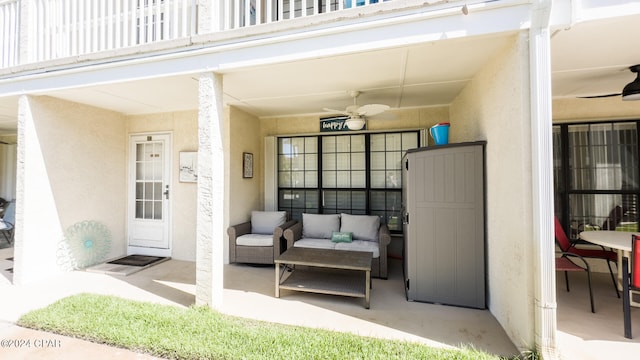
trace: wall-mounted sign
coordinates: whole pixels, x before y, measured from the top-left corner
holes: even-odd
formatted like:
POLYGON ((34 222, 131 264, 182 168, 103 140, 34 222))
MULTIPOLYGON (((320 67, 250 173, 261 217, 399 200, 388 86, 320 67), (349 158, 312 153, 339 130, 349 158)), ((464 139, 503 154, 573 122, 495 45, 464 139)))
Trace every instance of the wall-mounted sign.
MULTIPOLYGON (((331 132, 350 131, 345 122, 349 119, 349 116, 345 116, 341 115, 342 116, 334 116, 320 119, 320 132, 331 132)), ((361 130, 365 130, 367 125, 365 125, 361 130)))

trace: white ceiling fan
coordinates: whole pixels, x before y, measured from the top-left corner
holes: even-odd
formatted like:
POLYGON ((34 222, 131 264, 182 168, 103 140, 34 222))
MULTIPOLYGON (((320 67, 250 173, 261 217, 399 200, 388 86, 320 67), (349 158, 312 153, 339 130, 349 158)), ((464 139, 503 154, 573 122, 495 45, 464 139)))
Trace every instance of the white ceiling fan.
MULTIPOLYGON (((340 110, 325 108, 323 110, 333 113, 337 113, 349 116, 349 119, 345 121, 346 126, 351 130, 359 130, 363 128, 366 122, 366 119, 383 113, 390 108, 388 105, 380 104, 367 104, 362 106, 357 104, 357 98, 360 94, 360 91, 350 91, 349 94, 353 99, 353 105, 348 106, 345 110, 340 110)), ((390 113, 390 116, 385 116, 385 118, 392 119, 394 118, 390 113)))

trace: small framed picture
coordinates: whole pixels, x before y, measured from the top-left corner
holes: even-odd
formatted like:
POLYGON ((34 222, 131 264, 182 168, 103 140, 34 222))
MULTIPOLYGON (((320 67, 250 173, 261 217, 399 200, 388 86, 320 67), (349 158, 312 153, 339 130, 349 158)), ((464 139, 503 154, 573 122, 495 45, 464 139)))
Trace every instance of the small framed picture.
POLYGON ((253 155, 254 154, 245 152, 244 154, 243 152, 243 178, 252 178, 253 176, 253 155))
POLYGON ((179 182, 197 182, 197 152, 180 152, 179 163, 179 182))

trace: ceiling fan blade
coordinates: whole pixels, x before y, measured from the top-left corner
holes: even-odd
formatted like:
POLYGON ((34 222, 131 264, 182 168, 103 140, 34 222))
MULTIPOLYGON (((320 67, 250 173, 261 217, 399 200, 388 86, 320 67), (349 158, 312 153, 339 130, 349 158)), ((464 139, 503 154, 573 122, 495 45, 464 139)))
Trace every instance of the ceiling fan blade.
POLYGON ((367 116, 371 116, 376 115, 382 113, 386 111, 390 108, 388 105, 378 104, 368 104, 362 106, 358 108, 358 114, 360 115, 367 116))
POLYGON ((623 95, 620 93, 613 93, 611 94, 596 95, 590 96, 582 96, 577 98, 600 98, 611 97, 623 95))
POLYGON ((339 110, 328 108, 323 108, 323 110, 328 112, 341 114, 346 115, 350 115, 352 114, 348 112, 343 110, 339 110))
POLYGON ((346 108, 345 112, 350 115, 359 115, 359 112, 360 106, 355 104, 353 105, 351 105, 346 108))

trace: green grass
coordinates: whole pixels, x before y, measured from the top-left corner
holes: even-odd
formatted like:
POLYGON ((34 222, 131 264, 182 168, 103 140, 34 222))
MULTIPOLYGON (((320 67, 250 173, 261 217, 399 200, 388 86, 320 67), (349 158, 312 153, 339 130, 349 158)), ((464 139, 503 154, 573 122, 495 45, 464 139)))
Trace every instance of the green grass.
POLYGON ((364 337, 346 333, 262 322, 225 315, 204 307, 185 308, 126 300, 118 297, 88 294, 81 294, 62 299, 45 308, 26 313, 18 322, 20 326, 47 331, 128 349, 171 359, 368 359, 500 359, 495 356, 470 348, 455 350, 430 347, 421 344, 364 337))

